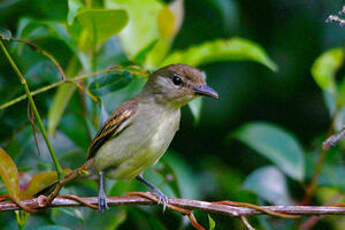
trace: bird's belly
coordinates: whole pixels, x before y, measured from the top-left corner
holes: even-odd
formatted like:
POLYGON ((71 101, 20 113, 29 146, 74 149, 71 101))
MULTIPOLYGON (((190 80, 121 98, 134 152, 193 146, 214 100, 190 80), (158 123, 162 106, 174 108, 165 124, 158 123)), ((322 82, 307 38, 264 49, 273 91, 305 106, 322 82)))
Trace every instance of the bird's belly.
POLYGON ((179 122, 179 113, 178 116, 161 116, 165 119, 157 119, 157 118, 147 121, 138 122, 127 128, 123 133, 107 143, 100 149, 96 156, 95 167, 97 171, 105 171, 106 176, 115 179, 132 179, 141 173, 146 169, 157 162, 167 149, 173 138, 178 128, 179 122), (142 127, 143 125, 148 127, 142 127), (145 123, 146 122, 152 122, 150 123, 145 123))

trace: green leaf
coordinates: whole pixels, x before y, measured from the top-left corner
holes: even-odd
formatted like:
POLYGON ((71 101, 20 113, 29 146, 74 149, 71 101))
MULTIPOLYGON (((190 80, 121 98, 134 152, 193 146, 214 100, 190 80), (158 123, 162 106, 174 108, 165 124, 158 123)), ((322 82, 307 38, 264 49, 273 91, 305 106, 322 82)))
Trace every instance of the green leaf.
MULTIPOLYGON (((94 46, 102 44, 111 37, 120 32, 126 25, 128 21, 128 16, 126 10, 93 9, 81 10, 76 16, 75 14, 75 19, 73 24, 79 23, 82 28, 82 30, 86 32, 85 34, 79 34, 83 39, 83 36, 87 37, 91 41, 94 46)), ((85 43, 80 46, 84 47, 85 43)))
POLYGON ((131 188, 133 191, 134 183, 132 181, 118 180, 116 180, 116 181, 111 188, 108 193, 108 195, 115 196, 119 196, 131 191, 131 188))
POLYGON ((273 162, 284 172, 292 178, 300 181, 304 179, 305 171, 304 151, 302 149, 295 137, 290 134, 284 130, 274 125, 267 123, 261 123, 250 123, 245 125, 239 129, 234 133, 234 137, 238 139, 252 148, 265 157, 269 159, 273 162))
POLYGON ((288 191, 286 177, 282 174, 280 170, 273 166, 268 166, 266 167, 260 168, 251 173, 247 178, 244 183, 243 187, 248 190, 253 192, 261 198, 272 203, 276 205, 290 205, 294 203, 292 201, 288 191))
MULTIPOLYGON (((337 132, 341 132, 341 131, 345 126, 345 107, 343 107, 339 109, 334 120, 334 131, 337 132)), ((334 134, 337 135, 337 133, 334 134)))
POLYGON ((71 228, 68 228, 64 226, 54 225, 45 225, 47 226, 42 226, 37 229, 38 230, 71 230, 71 228))
POLYGON ((145 60, 150 51, 154 48, 158 41, 158 39, 155 40, 150 43, 139 52, 133 59, 134 63, 135 62, 143 63, 145 60))
POLYGON ((2 27, 0 27, 0 37, 1 39, 9 41, 12 37, 12 35, 10 31, 2 27))
POLYGON ((345 168, 343 165, 337 164, 328 164, 323 167, 320 176, 318 183, 321 186, 325 186, 340 189, 341 191, 345 191, 345 183, 344 179, 345 173, 345 168))
POLYGON ((184 9, 183 4, 183 0, 173 0, 169 5, 165 6, 159 11, 157 19, 158 29, 160 38, 157 43, 153 49, 147 56, 145 62, 145 66, 150 69, 155 69, 160 66, 161 62, 166 56, 168 52, 171 47, 171 44, 175 36, 178 32, 182 24, 183 20, 184 9))
POLYGON ((181 192, 177 175, 174 169, 167 160, 162 160, 162 167, 161 167, 157 170, 159 173, 164 179, 167 184, 171 187, 174 192, 176 197, 181 197, 181 192))
POLYGON ((99 76, 90 84, 89 88, 92 93, 98 96, 104 95, 109 93, 123 88, 127 86, 132 80, 132 75, 127 71, 126 71, 121 74, 115 73, 107 74, 103 74, 99 76))
POLYGON ((49 135, 54 136, 55 131, 67 106, 74 93, 76 89, 76 86, 72 84, 67 84, 59 87, 53 99, 52 105, 50 107, 48 113, 48 131, 49 135))
POLYGON ((334 117, 335 114, 337 109, 337 99, 338 99, 336 95, 331 93, 327 91, 323 91, 322 95, 323 97, 324 102, 329 113, 330 117, 334 117))
POLYGON ((65 25, 54 22, 49 22, 37 20, 30 18, 22 18, 19 23, 16 34, 18 38, 34 40, 39 39, 43 39, 49 37, 53 37, 54 39, 58 39, 62 41, 75 53, 77 53, 77 46, 67 31, 65 25))
POLYGON ((202 188, 204 181, 201 177, 199 177, 195 174, 193 172, 189 164, 185 160, 185 158, 179 156, 181 155, 174 152, 170 151, 164 155, 161 161, 163 162, 167 162, 172 169, 176 175, 175 177, 182 197, 188 199, 201 199, 203 190, 202 188))
POLYGON ((336 93, 336 89, 335 74, 336 72, 342 64, 343 63, 344 55, 343 49, 339 47, 340 48, 335 48, 327 51, 317 58, 313 65, 311 69, 311 73, 314 79, 321 89, 327 91, 331 93, 336 93))
POLYGON ((270 59, 262 47, 257 44, 253 42, 239 37, 237 37, 227 40, 217 40, 197 45, 186 50, 181 51, 177 51, 168 56, 163 62, 162 65, 163 66, 175 63, 181 63, 188 64, 194 66, 198 66, 204 64, 213 62, 226 61, 255 61, 264 65, 273 71, 277 71, 278 69, 277 65, 270 59))
MULTIPOLYGON (((54 136, 55 131, 67 106, 69 103, 76 89, 76 86, 72 84, 66 84, 59 87, 54 96, 52 104, 49 109, 48 114, 48 133, 52 136, 54 136)), ((72 58, 67 68, 66 73, 66 77, 69 78, 73 77, 77 73, 79 68, 79 64, 76 58, 72 58)))
POLYGON ((208 214, 209 228, 209 230, 214 230, 216 225, 215 221, 214 221, 210 215, 208 214))
POLYGON ((68 0, 68 5, 69 9, 67 17, 67 23, 70 25, 72 25, 73 22, 76 14, 85 8, 85 6, 82 0, 68 0))
POLYGON ((126 209, 115 208, 111 208, 105 212, 101 215, 98 214, 100 213, 95 212, 91 212, 87 217, 85 221, 86 225, 87 223, 87 228, 85 229, 97 229, 112 230, 119 229, 119 227, 127 218, 127 213, 126 209))
POLYGON ((174 0, 169 3, 169 8, 172 13, 174 17, 174 31, 173 36, 175 36, 179 31, 183 23, 184 17, 184 0, 174 0))
POLYGON ((128 14, 129 14, 130 22, 123 31, 119 34, 122 45, 129 59, 133 59, 137 54, 151 43, 159 38, 159 34, 157 20, 159 12, 164 6, 161 1, 155 0, 139 0, 141 1, 133 0, 105 0, 105 4, 107 8, 118 8, 127 10, 128 14))
POLYGON ((198 124, 200 120, 202 107, 202 97, 199 97, 188 103, 188 105, 192 113, 194 118, 195 124, 198 124))
POLYGON ((147 55, 147 59, 145 60, 145 64, 148 68, 153 69, 159 66, 163 59, 166 55, 170 48, 170 45, 173 37, 175 33, 174 29, 175 19, 173 14, 169 8, 168 6, 165 6, 159 11, 158 16, 156 20, 157 20, 159 35, 160 38, 155 46, 151 52, 147 55))
POLYGON ((18 178, 18 173, 17 168, 15 163, 10 156, 3 150, 5 149, 0 148, 0 176, 6 188, 9 195, 14 201, 19 202, 20 202, 20 192, 18 178))
MULTIPOLYGON (((29 183, 21 192, 21 199, 25 200, 26 199, 32 199, 34 195, 46 188, 53 183, 57 181, 57 174, 54 170, 49 172, 45 172, 37 174, 33 177, 29 183)), ((66 175, 73 170, 68 169, 64 169, 64 175, 66 175)))
POLYGON ((135 220, 133 223, 134 229, 143 229, 162 230, 167 230, 168 228, 162 223, 160 218, 155 217, 152 213, 143 209, 135 209, 131 208, 133 209, 128 209, 129 215, 130 216, 135 220))
POLYGON ((338 94, 336 96, 336 105, 338 105, 338 107, 343 107, 345 104, 345 79, 344 76, 340 84, 339 85, 338 90, 338 94))

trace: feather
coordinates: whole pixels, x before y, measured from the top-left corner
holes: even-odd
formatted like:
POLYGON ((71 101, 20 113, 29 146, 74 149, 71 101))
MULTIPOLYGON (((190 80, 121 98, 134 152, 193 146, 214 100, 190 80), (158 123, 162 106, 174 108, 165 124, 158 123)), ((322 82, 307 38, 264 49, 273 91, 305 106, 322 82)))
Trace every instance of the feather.
POLYGON ((101 147, 104 144, 113 137, 117 135, 127 127, 130 125, 134 114, 136 113, 138 104, 136 98, 133 99, 118 107, 108 120, 107 120, 103 126, 98 132, 91 142, 88 152, 88 159, 89 159, 95 156, 97 152, 101 147))

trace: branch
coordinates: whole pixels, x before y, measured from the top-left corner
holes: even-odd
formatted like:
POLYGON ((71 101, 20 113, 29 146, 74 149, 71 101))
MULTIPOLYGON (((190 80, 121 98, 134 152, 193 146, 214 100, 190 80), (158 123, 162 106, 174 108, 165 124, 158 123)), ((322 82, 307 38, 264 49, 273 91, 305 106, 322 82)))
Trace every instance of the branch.
MULTIPOLYGON (((70 83, 75 84, 79 87, 77 82, 91 77, 94 77, 100 74, 114 73, 114 72, 118 73, 122 73, 126 70, 133 74, 138 76, 147 77, 149 74, 143 70, 140 69, 135 66, 124 67, 120 66, 111 66, 109 68, 88 74, 77 76, 69 79, 61 80, 31 92, 30 95, 33 96, 45 92, 49 90, 57 87, 61 85, 70 83)), ((26 99, 27 95, 25 94, 5 103, 0 106, 0 110, 2 110, 13 105, 26 99)))
MULTIPOLYGON (((234 217, 258 215, 266 215, 265 213, 255 209, 244 207, 240 207, 232 206, 211 202, 185 199, 169 198, 169 204, 182 208, 193 210, 200 210, 234 217)), ((261 208, 269 211, 295 215, 345 215, 345 207, 325 206, 260 206, 261 208)), ((86 205, 74 200, 72 200, 63 196, 58 196, 47 206, 38 198, 27 200, 20 202, 24 205, 34 209, 43 208, 69 207, 86 206, 86 205)), ((152 206, 158 204, 150 199, 134 195, 124 195, 122 196, 115 196, 107 198, 108 205, 113 206, 143 205, 148 205, 152 206)), ((15 203, 11 201, 0 202, 0 211, 20 210, 21 208, 15 203)), ((98 198, 96 197, 79 197, 78 199, 83 202, 97 206, 98 198)))
POLYGON ((244 216, 239 217, 241 218, 241 220, 248 230, 255 230, 255 228, 251 226, 246 217, 244 216))
POLYGON ((28 85, 26 80, 11 56, 1 39, 0 42, 0 46, 11 65, 12 66, 25 90, 27 96, 32 109, 35 116, 39 125, 40 130, 43 136, 55 166, 59 180, 63 175, 62 173, 62 169, 58 161, 52 146, 50 142, 46 131, 35 103, 31 94, 31 92, 28 85))

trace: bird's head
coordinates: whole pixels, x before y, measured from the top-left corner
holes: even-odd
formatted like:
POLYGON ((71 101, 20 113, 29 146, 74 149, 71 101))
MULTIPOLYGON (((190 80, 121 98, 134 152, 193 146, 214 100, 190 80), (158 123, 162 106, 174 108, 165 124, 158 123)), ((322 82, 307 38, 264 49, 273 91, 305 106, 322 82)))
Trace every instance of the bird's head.
POLYGON ((183 64, 174 64, 162 68, 153 73, 150 77, 144 88, 144 92, 151 94, 153 94, 155 98, 158 102, 171 105, 176 107, 180 107, 186 104, 199 96, 207 96, 219 99, 216 91, 207 85, 205 79, 204 74, 197 69, 191 66, 183 64))

